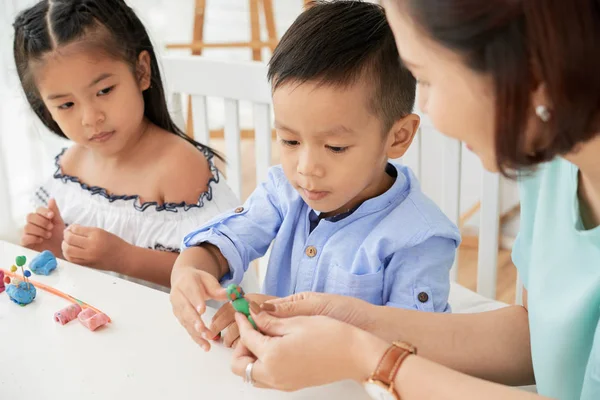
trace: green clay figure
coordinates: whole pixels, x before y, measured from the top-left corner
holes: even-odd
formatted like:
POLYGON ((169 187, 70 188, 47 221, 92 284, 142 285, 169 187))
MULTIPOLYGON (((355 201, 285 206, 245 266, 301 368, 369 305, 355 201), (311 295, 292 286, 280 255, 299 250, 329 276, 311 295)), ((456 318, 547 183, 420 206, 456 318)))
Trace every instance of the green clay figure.
POLYGON ((230 284, 226 290, 228 299, 229 299, 233 307, 236 311, 241 313, 245 315, 248 319, 252 326, 257 330, 257 327, 250 314, 249 304, 248 300, 244 298, 244 293, 243 289, 239 286, 235 284, 230 284))

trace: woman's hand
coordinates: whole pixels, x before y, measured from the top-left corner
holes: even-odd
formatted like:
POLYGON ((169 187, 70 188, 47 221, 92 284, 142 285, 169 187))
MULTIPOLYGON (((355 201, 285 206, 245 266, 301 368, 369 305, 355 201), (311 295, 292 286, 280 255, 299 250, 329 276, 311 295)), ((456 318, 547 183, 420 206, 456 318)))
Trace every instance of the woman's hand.
MULTIPOLYGON (((222 336, 223 340, 223 344, 227 347, 234 347, 237 343, 239 339, 239 329, 234 317, 236 312, 230 301, 221 306, 221 308, 213 316, 209 330, 216 335, 217 339, 224 329, 226 329, 226 333, 222 336)), ((255 294, 244 294, 246 299, 256 304, 256 307, 270 299, 276 299, 277 297, 253 293, 255 294)))
POLYGON ((317 315, 326 316, 355 326, 363 330, 372 331, 376 324, 373 311, 378 307, 367 302, 351 297, 323 293, 305 292, 282 298, 268 301, 260 306, 262 309, 277 317, 284 318, 299 316, 308 316, 317 315))
POLYGON ((250 362, 254 362, 252 376, 256 386, 272 388, 285 391, 292 391, 308 387, 322 385, 345 379, 364 380, 374 371, 380 359, 389 346, 386 342, 351 325, 324 316, 298 317, 280 319, 263 312, 256 314, 252 311, 252 316, 260 331, 254 330, 244 315, 237 313, 235 317, 240 330, 240 342, 234 351, 232 370, 236 374, 244 378, 246 368, 250 362))

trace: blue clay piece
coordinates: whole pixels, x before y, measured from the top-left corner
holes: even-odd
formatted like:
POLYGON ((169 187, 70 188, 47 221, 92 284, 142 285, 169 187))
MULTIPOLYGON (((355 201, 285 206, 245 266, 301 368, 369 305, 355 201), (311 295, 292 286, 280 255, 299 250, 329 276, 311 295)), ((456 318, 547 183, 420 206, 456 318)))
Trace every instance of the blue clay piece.
POLYGON ((49 275, 57 266, 57 261, 55 257, 51 251, 46 250, 33 259, 28 267, 36 274, 41 275, 49 275))
POLYGON ((35 299, 36 295, 36 290, 34 286, 25 282, 19 282, 18 285, 11 284, 7 287, 6 291, 8 295, 13 302, 22 306, 24 306, 30 303, 35 299))

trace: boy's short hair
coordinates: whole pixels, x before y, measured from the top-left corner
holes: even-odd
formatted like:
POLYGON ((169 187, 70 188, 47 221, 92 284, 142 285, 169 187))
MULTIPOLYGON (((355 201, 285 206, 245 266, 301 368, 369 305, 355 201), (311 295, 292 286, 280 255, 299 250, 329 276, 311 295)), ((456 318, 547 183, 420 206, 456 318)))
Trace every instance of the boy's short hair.
POLYGON ((333 1, 317 1, 299 16, 286 32, 277 46, 269 63, 268 77, 274 91, 283 84, 292 82, 301 83, 316 81, 324 85, 347 87, 355 83, 360 79, 367 79, 373 82, 373 91, 369 105, 372 112, 380 118, 385 132, 389 130, 394 123, 412 112, 415 100, 416 80, 403 65, 398 55, 394 37, 382 7, 375 4, 354 0, 337 0, 333 1))

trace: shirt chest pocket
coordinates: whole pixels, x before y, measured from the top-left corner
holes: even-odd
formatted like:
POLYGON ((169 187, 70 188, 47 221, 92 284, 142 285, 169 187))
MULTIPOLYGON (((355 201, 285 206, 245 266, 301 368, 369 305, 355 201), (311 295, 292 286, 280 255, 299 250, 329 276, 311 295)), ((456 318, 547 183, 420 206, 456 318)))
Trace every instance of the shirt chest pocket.
POLYGON ((325 292, 335 294, 349 296, 361 299, 376 305, 382 305, 383 299, 383 287, 384 269, 382 265, 377 272, 365 274, 355 274, 343 269, 339 266, 334 264, 330 267, 325 285, 325 292))

